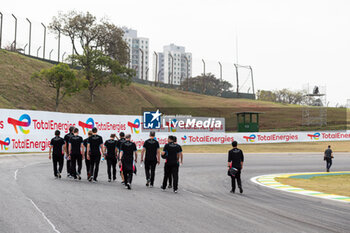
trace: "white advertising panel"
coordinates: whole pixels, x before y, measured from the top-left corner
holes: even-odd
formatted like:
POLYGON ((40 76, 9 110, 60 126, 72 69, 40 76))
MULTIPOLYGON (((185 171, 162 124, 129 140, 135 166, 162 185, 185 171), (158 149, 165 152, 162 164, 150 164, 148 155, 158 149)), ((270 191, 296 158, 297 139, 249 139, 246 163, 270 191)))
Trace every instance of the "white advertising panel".
MULTIPOLYGON (((4 152, 8 153, 15 152, 41 152, 48 151, 50 140, 54 135, 54 130, 60 130, 62 138, 67 133, 70 126, 74 126, 79 129, 79 133, 83 138, 87 138, 87 131, 97 126, 98 132, 106 141, 112 132, 118 135, 121 131, 132 134, 132 140, 136 143, 138 148, 142 148, 143 143, 148 137, 148 132, 142 132, 142 116, 128 115, 105 115, 64 113, 40 111, 22 110, 0 109, 0 152, 4 152)), ((176 130, 170 127, 168 132, 159 132, 156 136, 162 147, 167 142, 167 138, 169 134, 177 136, 179 144, 184 145, 219 144, 228 144, 235 140, 242 144, 267 143, 298 142, 323 141, 333 141, 350 140, 350 131, 301 132, 281 132, 235 133, 213 132, 176 132, 176 130)))

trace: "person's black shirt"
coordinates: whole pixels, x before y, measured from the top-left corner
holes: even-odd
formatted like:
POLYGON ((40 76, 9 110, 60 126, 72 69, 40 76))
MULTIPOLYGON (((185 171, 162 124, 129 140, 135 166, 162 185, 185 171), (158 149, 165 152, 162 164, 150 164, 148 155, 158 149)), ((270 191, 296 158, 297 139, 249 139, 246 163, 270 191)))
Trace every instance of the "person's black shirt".
POLYGON ((92 157, 93 156, 99 156, 101 155, 100 150, 100 145, 103 144, 103 140, 101 136, 97 135, 92 135, 92 136, 88 138, 88 144, 90 144, 90 149, 92 157))
POLYGON ((73 135, 70 139, 69 142, 71 146, 71 154, 72 154, 76 155, 81 154, 81 144, 83 143, 83 139, 82 137, 77 135, 73 135))
POLYGON ((52 154, 55 155, 63 155, 63 146, 65 143, 64 139, 60 137, 56 136, 57 137, 52 138, 50 144, 53 148, 53 150, 52 154))
POLYGON ((244 156, 242 150, 241 150, 237 148, 233 148, 233 149, 229 151, 228 156, 228 162, 232 162, 232 167, 236 168, 237 169, 241 169, 241 162, 244 162, 244 156))
POLYGON ((107 149, 107 156, 111 158, 116 156, 116 154, 115 154, 117 142, 115 140, 111 139, 108 140, 104 143, 106 144, 104 144, 107 149))
POLYGON ((325 157, 327 158, 331 158, 332 157, 332 153, 333 153, 331 149, 329 148, 325 150, 325 157))
POLYGON ((182 152, 182 148, 179 144, 175 144, 179 147, 179 153, 182 152))
POLYGON ((125 164, 128 165, 129 169, 131 164, 132 167, 133 163, 133 155, 136 150, 137 152, 137 148, 135 143, 128 140, 126 140, 121 146, 121 151, 123 151, 122 161, 124 165, 125 164))
POLYGON ((166 163, 170 165, 173 165, 178 163, 178 153, 180 153, 180 147, 172 142, 167 144, 166 144, 163 149, 164 152, 166 152, 166 163))
POLYGON ((66 150, 67 148, 67 152, 68 154, 69 142, 70 138, 75 135, 73 133, 69 133, 65 135, 64 140, 66 143, 67 147, 66 150))
POLYGON ((159 148, 159 144, 157 140, 150 138, 145 141, 143 146, 146 150, 145 159, 145 161, 157 161, 157 151, 159 148))
POLYGON ((87 138, 83 140, 83 144, 85 148, 85 157, 87 154, 87 150, 88 138, 87 138))
POLYGON ((117 145, 117 147, 120 152, 121 146, 126 140, 125 138, 120 138, 117 142, 116 147, 117 145))

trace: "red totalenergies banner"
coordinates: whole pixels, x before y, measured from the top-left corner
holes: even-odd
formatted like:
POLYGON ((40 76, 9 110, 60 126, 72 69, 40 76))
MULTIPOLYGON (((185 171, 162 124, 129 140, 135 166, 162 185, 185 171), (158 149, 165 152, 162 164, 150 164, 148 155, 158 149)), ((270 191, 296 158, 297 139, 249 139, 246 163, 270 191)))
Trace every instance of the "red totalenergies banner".
MULTIPOLYGON (((95 127, 98 129, 98 133, 102 136, 104 140, 108 140, 111 133, 118 134, 121 132, 132 135, 132 139, 140 150, 144 142, 148 137, 149 132, 143 132, 143 120, 142 116, 132 115, 109 115, 77 114, 41 111, 0 109, 0 153, 23 152, 41 152, 48 151, 50 145, 50 141, 54 136, 55 130, 60 130, 62 138, 67 134, 71 126, 75 127, 79 129, 79 135, 86 139, 88 131, 95 127)), ((295 132, 267 132, 245 133, 205 132, 195 132, 189 133, 183 132, 172 131, 168 132, 156 132, 156 138, 163 147, 167 142, 167 138, 170 134, 176 136, 180 145, 230 144, 234 140, 242 144, 273 143, 307 142, 318 141, 333 141, 350 140, 350 131, 295 132)))

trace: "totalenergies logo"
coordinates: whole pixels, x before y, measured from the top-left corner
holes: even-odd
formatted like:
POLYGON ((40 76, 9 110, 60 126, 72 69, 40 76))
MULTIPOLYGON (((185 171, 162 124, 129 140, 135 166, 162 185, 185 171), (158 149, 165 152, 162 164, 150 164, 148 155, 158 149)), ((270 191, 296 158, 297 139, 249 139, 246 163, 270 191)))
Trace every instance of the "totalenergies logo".
POLYGON ((140 133, 140 126, 141 124, 139 119, 137 119, 139 118, 135 119, 134 123, 130 122, 128 122, 128 126, 130 127, 132 134, 133 132, 137 134, 140 133))
POLYGON ((23 129, 23 127, 29 127, 31 123, 31 119, 29 115, 28 114, 24 114, 20 116, 19 120, 14 119, 9 117, 8 119, 8 123, 13 125, 15 130, 16 134, 18 134, 18 131, 17 126, 23 134, 27 134, 31 131, 29 129, 27 130, 23 129))
POLYGON ((317 133, 313 134, 308 134, 308 137, 310 137, 310 139, 319 140, 321 134, 320 133, 317 133))
POLYGON ((249 136, 243 136, 244 140, 245 138, 248 143, 248 141, 251 142, 255 142, 256 136, 257 135, 253 134, 249 136))
POLYGON ((183 143, 186 143, 187 141, 187 136, 185 135, 182 137, 181 138, 183 143))
POLYGON ((87 131, 88 131, 94 128, 95 124, 94 120, 92 119, 94 118, 88 118, 86 122, 87 123, 85 123, 81 121, 78 122, 78 124, 81 128, 82 127, 84 134, 85 135, 87 131))
POLYGON ((170 123, 168 122, 166 122, 167 127, 169 128, 171 132, 176 132, 176 124, 177 120, 176 119, 172 119, 170 123))
POLYGON ((6 150, 10 149, 7 147, 10 145, 10 141, 11 142, 9 137, 7 137, 4 141, 0 140, 0 142, 1 150, 5 149, 6 150))

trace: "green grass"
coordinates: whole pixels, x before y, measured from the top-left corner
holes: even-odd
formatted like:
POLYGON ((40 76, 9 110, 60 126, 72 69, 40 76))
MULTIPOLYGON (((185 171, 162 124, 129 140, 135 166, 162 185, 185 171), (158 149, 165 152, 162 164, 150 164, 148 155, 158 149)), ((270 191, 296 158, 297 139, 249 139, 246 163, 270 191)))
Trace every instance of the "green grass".
MULTIPOLYGON (((236 127, 236 121, 235 112, 247 110, 255 110, 270 111, 261 116, 261 131, 271 131, 296 130, 300 128, 301 108, 297 106, 280 104, 270 102, 241 99, 230 99, 211 96, 207 96, 179 90, 149 86, 135 83, 132 84, 123 88, 116 86, 101 87, 96 90, 96 95, 94 103, 90 103, 88 91, 85 90, 71 98, 66 98, 59 107, 60 112, 84 113, 99 114, 124 114, 141 115, 143 107, 178 108, 185 108, 177 114, 190 114, 194 116, 201 116, 222 117, 226 118, 226 128, 230 131, 235 131, 236 127)), ((44 110, 49 111, 54 111, 55 105, 55 91, 47 86, 45 82, 38 80, 31 80, 31 75, 35 72, 51 66, 50 64, 15 53, 3 50, 0 50, 0 108, 44 110)), ((331 118, 332 122, 336 122, 337 127, 348 123, 333 121, 339 117, 340 112, 337 108, 331 118)), ((336 129, 336 127, 330 127, 326 129, 336 129)))
MULTIPOLYGON (((294 143, 283 143, 261 144, 242 144, 238 146, 246 153, 271 153, 304 152, 309 152, 320 153, 321 158, 324 151, 328 145, 331 145, 334 152, 350 152, 350 142, 342 141, 336 142, 316 142, 294 143)), ((182 145, 184 153, 227 153, 231 149, 232 149, 231 145, 226 144, 224 145, 208 145, 192 146, 182 145)))
POLYGON ((282 178, 276 178, 276 182, 277 181, 283 184, 289 185, 295 187, 302 188, 308 190, 317 191, 329 194, 334 194, 346 196, 350 197, 350 175, 333 175, 331 176, 327 176, 313 177, 309 179, 282 178))

